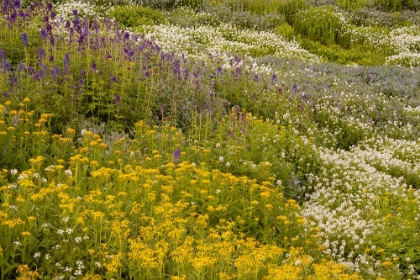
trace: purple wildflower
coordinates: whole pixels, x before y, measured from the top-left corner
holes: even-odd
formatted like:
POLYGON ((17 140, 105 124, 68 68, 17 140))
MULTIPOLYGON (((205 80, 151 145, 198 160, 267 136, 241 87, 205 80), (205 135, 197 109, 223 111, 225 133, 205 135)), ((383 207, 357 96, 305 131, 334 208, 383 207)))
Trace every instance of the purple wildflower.
POLYGON ((119 94, 116 94, 114 98, 114 104, 119 105, 120 105, 121 97, 119 94))
POLYGON ((296 94, 297 90, 297 85, 294 83, 292 87, 292 89, 296 94))
POLYGON ((22 43, 25 47, 28 46, 28 38, 26 33, 23 33, 22 36, 22 43))
POLYGON ((240 115, 240 119, 245 127, 246 125, 246 112, 242 112, 240 115))
POLYGON ((52 29, 53 29, 51 24, 49 23, 46 24, 46 29, 47 33, 52 34, 52 29))
POLYGON ((42 40, 45 41, 48 35, 46 30, 45 29, 41 29, 41 32, 40 30, 42 40))
POLYGON ((40 48, 38 48, 37 51, 37 55, 39 59, 45 59, 46 55, 46 53, 44 49, 40 48))
POLYGON ((127 32, 125 32, 124 35, 124 40, 129 40, 130 36, 131 35, 127 32))
POLYGON ((277 77, 274 73, 271 78, 272 80, 273 83, 276 79, 277 77))
POLYGON ((54 80, 56 80, 58 75, 59 75, 59 70, 58 66, 54 66, 51 71, 51 73, 53 77, 54 80))
POLYGON ((174 159, 174 163, 177 164, 179 163, 179 158, 180 160, 181 153, 180 149, 176 149, 173 154, 174 159))
POLYGON ((3 59, 3 67, 5 71, 9 71, 10 69, 10 65, 6 59, 3 59))
POLYGON ((26 66, 25 65, 23 62, 19 62, 18 67, 18 72, 21 72, 26 70, 26 66))

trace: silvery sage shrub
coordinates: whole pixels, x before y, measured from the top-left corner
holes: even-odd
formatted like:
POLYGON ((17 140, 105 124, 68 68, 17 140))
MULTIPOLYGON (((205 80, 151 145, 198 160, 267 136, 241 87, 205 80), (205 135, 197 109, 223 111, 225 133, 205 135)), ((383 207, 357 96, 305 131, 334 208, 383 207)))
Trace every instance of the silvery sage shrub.
POLYGON ((197 8, 203 4, 205 0, 134 0, 133 3, 154 8, 163 9, 171 9, 176 8, 182 6, 188 6, 192 8, 197 8))
POLYGON ((362 8, 364 9, 359 9, 351 13, 349 17, 349 22, 357 26, 369 26, 392 27, 404 25, 408 24, 410 19, 406 17, 402 17, 402 14, 398 14, 390 13, 382 11, 372 8, 362 8))
POLYGON ((243 10, 237 10, 234 8, 224 5, 208 5, 203 7, 203 11, 213 16, 213 20, 216 21, 218 20, 225 23, 231 23, 231 24, 241 28, 249 28, 259 30, 263 30, 272 29, 279 25, 283 24, 285 21, 285 16, 280 12, 271 12, 263 15, 252 13, 251 11, 243 10))

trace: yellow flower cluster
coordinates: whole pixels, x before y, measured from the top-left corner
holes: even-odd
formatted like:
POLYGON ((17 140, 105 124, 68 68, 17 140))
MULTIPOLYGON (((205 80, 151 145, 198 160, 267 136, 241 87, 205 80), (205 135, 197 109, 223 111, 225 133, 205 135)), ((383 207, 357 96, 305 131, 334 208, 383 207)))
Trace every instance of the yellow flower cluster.
MULTIPOLYGON (((62 151, 57 157, 50 158, 43 155, 34 155, 27 161, 31 169, 12 172, 17 176, 9 176, 11 181, 1 187, 3 197, 7 199, 0 207, 0 222, 8 237, 4 243, 0 240, 1 248, 39 236, 41 229, 45 233, 47 246, 57 248, 57 243, 73 253, 76 259, 82 259, 93 266, 86 270, 74 268, 74 272, 84 271, 86 279, 117 278, 129 275, 134 279, 153 279, 171 276, 175 279, 201 278, 206 279, 312 279, 322 279, 320 275, 345 276, 345 267, 331 262, 314 260, 304 252, 317 249, 317 231, 310 229, 307 235, 297 236, 297 232, 304 233, 308 223, 298 213, 300 206, 295 200, 285 200, 278 187, 273 184, 274 178, 260 181, 210 168, 204 162, 197 164, 184 160, 174 161, 173 151, 179 147, 183 135, 176 129, 168 126, 160 128, 147 126, 142 122, 137 122, 136 127, 139 133, 134 140, 120 138, 106 145, 100 136, 90 131, 85 131, 80 141, 73 141, 77 131, 69 127, 61 134, 52 135, 46 130, 34 128, 30 134, 34 135, 36 143, 52 143, 48 149, 62 151), (87 252, 79 253, 77 248, 83 248, 87 252), (171 154, 163 152, 170 146, 171 154), (145 153, 144 145, 150 149, 145 153), (88 254, 89 261, 83 258, 88 254)), ((34 279, 41 276, 36 271, 32 271, 24 264, 17 269, 21 279, 34 279)), ((52 114, 43 114, 37 123, 44 128, 51 119, 52 114)), ((213 152, 209 149, 200 150, 206 156, 213 152)), ((57 258, 50 262, 59 264, 64 261, 57 258)), ((48 250, 48 258, 58 255, 48 250)), ((1 172, 0 177, 4 182, 6 177, 1 172)), ((34 245, 33 251, 42 250, 34 245)), ((7 131, 7 126, 3 126, 1 131, 7 131)), ((42 269, 42 261, 36 264, 42 269)), ((31 259, 27 263, 38 261, 31 259)))

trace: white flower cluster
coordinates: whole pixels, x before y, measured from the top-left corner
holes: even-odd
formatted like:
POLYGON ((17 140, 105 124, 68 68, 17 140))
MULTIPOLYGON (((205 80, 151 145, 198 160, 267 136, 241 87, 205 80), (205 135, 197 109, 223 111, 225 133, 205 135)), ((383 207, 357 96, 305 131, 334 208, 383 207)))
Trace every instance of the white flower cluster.
MULTIPOLYGON (((369 139, 352 148, 348 151, 320 148, 320 157, 323 162, 319 176, 310 175, 308 180, 310 188, 314 190, 309 201, 305 203, 301 214, 310 221, 312 226, 320 228, 323 239, 324 253, 334 258, 339 262, 347 264, 351 263, 353 268, 358 271, 374 267, 374 264, 379 261, 358 248, 370 246, 370 235, 375 232, 380 232, 383 216, 379 208, 379 199, 387 194, 404 199, 411 190, 403 181, 403 177, 395 177, 388 174, 388 170, 398 168, 410 174, 419 174, 419 165, 416 160, 420 155, 420 148, 417 142, 391 139, 386 137, 378 137, 374 139, 369 139), (343 250, 346 245, 351 250, 343 250)), ((420 199, 420 193, 417 189, 413 194, 420 199)))
POLYGON ((389 48, 393 49, 397 47, 395 44, 395 40, 393 40, 385 30, 367 26, 347 26, 344 35, 349 36, 350 38, 350 42, 367 43, 372 46, 379 48, 389 47, 389 48))
POLYGON ((75 0, 77 1, 68 1, 60 3, 54 6, 57 16, 58 19, 62 19, 65 23, 65 21, 74 19, 73 10, 77 10, 80 15, 85 16, 91 16, 91 17, 95 16, 96 12, 95 10, 96 6, 86 1, 79 1, 75 0))
POLYGON ((282 37, 271 32, 261 32, 249 30, 240 30, 229 24, 223 24, 217 27, 203 25, 196 27, 183 27, 167 24, 152 26, 143 26, 147 38, 155 38, 155 42, 159 44, 163 49, 169 52, 174 52, 178 54, 184 53, 185 55, 204 60, 208 60, 208 54, 228 54, 224 56, 220 58, 227 58, 224 63, 229 64, 231 57, 228 53, 239 53, 249 59, 255 56, 265 55, 272 55, 276 57, 295 57, 315 61, 319 61, 320 59, 302 48, 294 41, 290 42, 282 37))

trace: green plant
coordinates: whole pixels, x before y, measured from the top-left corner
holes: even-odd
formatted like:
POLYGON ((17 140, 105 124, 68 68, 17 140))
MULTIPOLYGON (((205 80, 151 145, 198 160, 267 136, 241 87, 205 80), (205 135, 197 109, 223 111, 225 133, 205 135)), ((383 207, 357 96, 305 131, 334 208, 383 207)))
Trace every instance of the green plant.
POLYGON ((293 26, 296 32, 300 34, 302 37, 325 44, 332 44, 337 43, 340 33, 345 29, 343 16, 337 12, 332 8, 316 7, 312 7, 307 10, 301 12, 297 14, 293 26))
POLYGON ((300 39, 299 41, 304 48, 310 52, 322 57, 328 61, 337 63, 342 64, 354 64, 370 66, 381 65, 385 63, 387 56, 380 50, 373 50, 362 45, 354 45, 349 48, 345 48, 340 45, 336 44, 325 45, 319 42, 314 42, 308 39, 300 39))
POLYGON ((372 6, 373 4, 371 0, 337 0, 336 2, 337 4, 340 8, 352 11, 355 11, 363 8, 372 6))
POLYGON ((275 27, 274 31, 276 34, 281 36, 285 38, 290 41, 294 39, 294 31, 293 27, 288 24, 289 23, 285 23, 279 26, 275 27))
POLYGON ((115 17, 117 21, 127 27, 135 27, 141 25, 149 25, 158 24, 163 22, 164 18, 161 13, 161 12, 148 7, 136 6, 117 6, 109 13, 111 17, 115 17))
POLYGON ((301 11, 307 8, 307 5, 305 0, 285 0, 279 2, 278 12, 285 15, 285 20, 292 26, 293 26, 295 19, 295 15, 299 13, 301 11))
POLYGON ((379 7, 381 10, 390 12, 391 11, 401 11, 405 9, 414 9, 418 8, 418 1, 412 0, 375 0, 375 6, 379 7))

